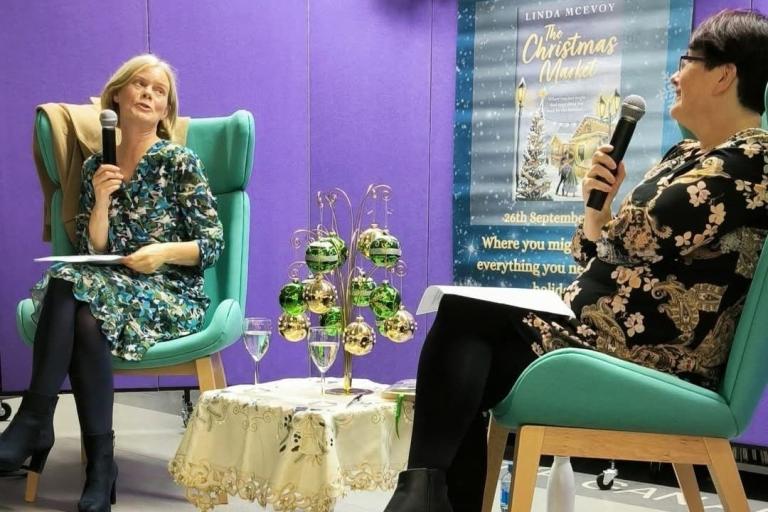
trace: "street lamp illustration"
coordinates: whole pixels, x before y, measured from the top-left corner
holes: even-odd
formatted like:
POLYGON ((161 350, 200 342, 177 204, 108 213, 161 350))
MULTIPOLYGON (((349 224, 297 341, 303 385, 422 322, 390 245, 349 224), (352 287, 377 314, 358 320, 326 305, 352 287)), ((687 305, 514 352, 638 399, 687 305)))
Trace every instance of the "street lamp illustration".
POLYGON ((612 96, 608 96, 606 95, 605 99, 609 129, 609 132, 613 121, 614 116, 619 112, 621 98, 616 88, 612 96))
POLYGON ((612 95, 600 95, 597 107, 597 113, 601 121, 607 122, 609 133, 613 122, 613 119, 620 110, 620 106, 621 98, 616 88, 612 95))
POLYGON ((524 77, 522 77, 516 90, 516 100, 518 112, 517 121, 514 169, 513 186, 512 195, 513 199, 516 198, 517 191, 519 184, 519 145, 522 113, 526 92, 526 85, 524 77))
POLYGON ((617 89, 615 89, 614 92, 611 103, 611 109, 612 115, 614 115, 619 112, 621 102, 621 98, 619 94, 617 89))
POLYGON ((601 121, 605 121, 605 120, 607 116, 607 105, 603 95, 601 95, 598 102, 597 108, 597 112, 599 117, 601 121))

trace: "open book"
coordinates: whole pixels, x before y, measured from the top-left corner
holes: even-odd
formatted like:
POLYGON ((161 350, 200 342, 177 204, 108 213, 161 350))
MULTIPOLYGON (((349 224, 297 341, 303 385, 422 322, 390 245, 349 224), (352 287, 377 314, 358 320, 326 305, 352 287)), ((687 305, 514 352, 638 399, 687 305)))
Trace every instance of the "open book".
POLYGON ((418 306, 416 314, 423 314, 437 311, 441 299, 445 295, 456 295, 501 304, 508 305, 530 310, 545 312, 571 317, 576 316, 557 294, 550 290, 514 288, 478 287, 431 285, 425 291, 418 306))
POLYGON ((112 254, 110 255, 78 255, 52 256, 36 258, 33 261, 40 262, 55 262, 78 263, 85 263, 103 265, 113 265, 120 264, 125 256, 112 254))

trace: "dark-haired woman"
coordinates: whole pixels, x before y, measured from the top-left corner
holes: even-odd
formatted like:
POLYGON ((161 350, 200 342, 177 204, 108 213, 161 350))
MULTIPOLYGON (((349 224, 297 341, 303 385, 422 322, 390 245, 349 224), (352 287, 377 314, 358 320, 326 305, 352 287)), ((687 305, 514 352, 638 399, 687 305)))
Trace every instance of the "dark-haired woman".
POLYGON ((539 355, 565 346, 600 351, 710 387, 716 387, 728 356, 729 347, 768 227, 768 132, 759 129, 768 74, 768 20, 758 13, 725 10, 703 22, 693 33, 688 52, 680 58, 680 67, 671 80, 677 95, 670 115, 697 137, 675 145, 629 194, 613 216, 610 207, 625 174, 624 164, 617 165, 607 154, 613 148, 604 145, 592 156, 592 166, 581 184, 585 200, 593 189, 609 193, 602 211, 585 208, 585 218, 573 237, 572 254, 585 269, 563 296, 577 316, 575 321, 453 296, 445 296, 423 347, 418 368, 414 426, 407 470, 399 474, 398 487, 384 512, 477 512, 481 509, 486 465, 486 412, 507 396, 521 372, 539 355))

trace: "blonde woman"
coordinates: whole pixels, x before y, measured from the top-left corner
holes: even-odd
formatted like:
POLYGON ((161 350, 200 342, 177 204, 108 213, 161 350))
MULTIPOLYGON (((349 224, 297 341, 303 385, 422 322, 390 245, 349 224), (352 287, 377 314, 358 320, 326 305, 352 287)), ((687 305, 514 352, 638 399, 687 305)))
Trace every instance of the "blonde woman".
POLYGON ((61 382, 69 375, 76 404, 87 457, 86 482, 77 509, 82 512, 109 511, 116 498, 117 465, 114 461, 112 419, 113 395, 111 355, 131 360, 141 359, 146 350, 156 343, 199 331, 209 302, 203 291, 203 270, 216 262, 223 248, 223 231, 216 212, 216 204, 199 158, 189 149, 168 141, 177 115, 178 104, 175 77, 170 65, 152 55, 140 55, 124 63, 106 84, 101 97, 102 107, 117 111, 122 140, 117 148, 117 165, 103 164, 101 152, 94 155, 83 164, 80 208, 77 220, 78 252, 82 254, 123 254, 122 265, 108 266, 63 263, 52 265, 31 291, 38 321, 34 344, 31 381, 18 412, 0 438, 0 472, 17 471, 28 458, 30 471, 41 473, 54 440, 53 415, 61 382))

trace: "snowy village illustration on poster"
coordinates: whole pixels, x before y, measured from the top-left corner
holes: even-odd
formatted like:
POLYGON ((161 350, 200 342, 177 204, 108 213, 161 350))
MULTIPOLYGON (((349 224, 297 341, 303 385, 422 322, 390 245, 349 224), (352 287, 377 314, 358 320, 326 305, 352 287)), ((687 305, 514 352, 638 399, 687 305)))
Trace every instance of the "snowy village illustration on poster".
POLYGON ((674 95, 668 80, 677 67, 678 56, 686 50, 691 25, 692 1, 622 0, 591 2, 567 0, 549 3, 539 1, 490 0, 459 2, 458 24, 456 110, 454 142, 454 282, 495 286, 544 287, 558 291, 581 270, 573 264, 568 250, 572 232, 583 214, 581 183, 595 148, 608 142, 620 112, 622 98, 630 94, 643 95, 649 108, 637 129, 625 161, 629 175, 619 194, 623 196, 681 135, 679 129, 667 112, 674 95))

